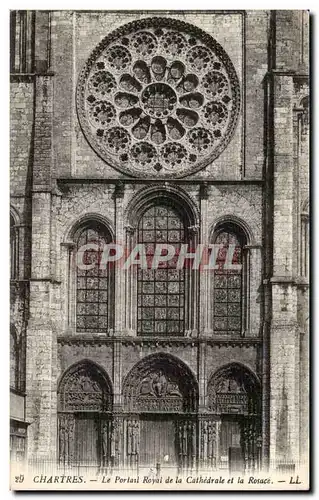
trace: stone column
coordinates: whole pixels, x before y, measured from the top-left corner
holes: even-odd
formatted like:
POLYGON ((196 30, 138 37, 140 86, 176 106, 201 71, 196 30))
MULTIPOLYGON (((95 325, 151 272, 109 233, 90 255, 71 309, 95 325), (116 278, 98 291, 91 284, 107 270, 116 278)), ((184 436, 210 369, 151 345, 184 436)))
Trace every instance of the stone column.
POLYGON ((140 424, 138 415, 131 415, 126 419, 125 424, 125 442, 126 462, 126 466, 130 471, 134 472, 138 472, 139 463, 140 441, 140 424))
POLYGON ((208 215, 209 209, 208 199, 209 199, 209 186, 205 183, 200 186, 200 200, 201 222, 201 234, 200 243, 204 245, 204 249, 202 261, 202 265, 200 267, 200 274, 199 278, 200 284, 199 286, 200 290, 200 307, 199 330, 200 336, 204 336, 209 335, 211 322, 211 301, 209 300, 211 283, 211 275, 212 271, 204 269, 205 264, 208 264, 209 257, 208 253, 209 237, 208 215))
POLYGON ((113 466, 113 469, 120 471, 124 464, 124 436, 123 438, 124 431, 124 427, 123 416, 118 413, 113 413, 112 431, 111 454, 111 458, 113 466))
MULTIPOLYGON (((299 195, 297 199, 298 207, 300 212, 297 223, 299 238, 298 253, 297 251, 299 276, 297 285, 298 307, 298 328, 300 332, 300 436, 299 442, 300 450, 300 465, 308 470, 309 454, 309 430, 310 426, 309 417, 309 315, 309 278, 310 274, 309 263, 310 242, 309 227, 310 222, 309 213, 309 103, 309 99, 305 96, 300 102, 301 106, 294 109, 295 158, 294 156, 296 182, 298 186, 299 195)), ((309 18, 306 14, 302 13, 305 18, 309 18)))
MULTIPOLYGON (((125 307, 124 311, 125 319, 125 330, 126 334, 132 336, 136 334, 137 324, 137 273, 136 266, 132 267, 124 271, 125 275, 125 307)), ((130 226, 125 226, 125 240, 126 258, 129 256, 133 248, 135 239, 134 237, 135 233, 135 229, 130 226)))
POLYGON ((32 260, 32 276, 30 280, 30 318, 28 323, 27 338, 26 371, 26 419, 30 422, 28 439, 29 453, 31 457, 35 454, 48 457, 56 447, 52 440, 52 415, 54 411, 52 397, 54 393, 55 382, 52 376, 52 360, 53 350, 57 348, 52 329, 50 301, 51 291, 51 285, 49 259, 50 231, 50 194, 34 195, 33 199, 32 260))
POLYGON ((101 422, 101 465, 103 469, 103 473, 106 474, 110 473, 114 465, 115 457, 117 453, 117 441, 118 437, 117 432, 117 428, 115 425, 116 421, 112 419, 109 415, 103 415, 101 422))
POLYGON ((241 445, 244 452, 245 468, 245 473, 253 474, 259 467, 259 461, 260 457, 258 456, 259 450, 260 430, 260 426, 258 420, 254 416, 249 417, 245 416, 242 424, 241 435, 241 445))
MULTIPOLYGON (((199 271, 199 337, 203 337, 208 336, 210 332, 211 316, 211 303, 210 299, 211 279, 211 270, 205 270, 204 267, 208 262, 209 257, 208 252, 209 238, 208 215, 208 209, 209 189, 207 184, 203 183, 200 187, 200 201, 201 221, 200 242, 204 247, 204 251, 202 256, 202 260, 199 271)), ((206 388, 207 384, 206 363, 206 354, 207 346, 206 342, 200 342, 198 348, 198 371, 199 393, 199 408, 205 410, 206 388)))
MULTIPOLYGON (((191 259, 189 266, 188 264, 185 271, 186 276, 185 283, 189 285, 185 291, 186 295, 186 299, 185 332, 187 336, 196 337, 198 336, 198 330, 199 322, 198 313, 199 291, 199 269, 192 269, 193 263, 191 259)), ((191 226, 187 228, 191 247, 193 252, 196 251, 200 235, 200 228, 197 226, 191 226)))
POLYGON ((293 158, 293 105, 294 91, 293 76, 283 71, 274 71, 272 75, 273 108, 273 132, 274 136, 273 155, 273 167, 274 171, 273 192, 274 199, 273 216, 273 275, 270 281, 272 292, 272 317, 270 347, 270 458, 271 466, 275 467, 281 462, 285 464, 293 463, 297 464, 299 459, 299 360, 300 341, 297 325, 297 304, 296 289, 293 278, 294 270, 294 253, 296 249, 294 229, 296 215, 293 158))
POLYGON ((250 337, 258 337, 260 333, 260 305, 262 301, 261 288, 262 284, 261 275, 261 249, 259 245, 248 245, 244 247, 244 252, 246 252, 246 270, 244 269, 247 275, 242 277, 245 283, 244 288, 244 294, 242 330, 244 335, 250 337))
MULTIPOLYGON (((125 273, 123 269, 123 258, 115 263, 115 296, 114 294, 115 309, 114 332, 115 336, 119 336, 123 335, 124 325, 125 297, 125 273)), ((114 194, 115 210, 115 243, 123 246, 125 252, 125 234, 124 225, 123 202, 125 186, 121 183, 120 183, 115 186, 114 194)))
POLYGON ((65 275, 64 286, 61 291, 61 295, 64 299, 63 303, 65 304, 65 321, 62 327, 63 331, 67 333, 76 333, 76 273, 74 257, 75 243, 71 241, 66 242, 61 242, 59 270, 63 269, 66 270, 65 275))
POLYGON ((56 413, 56 380, 54 374, 53 367, 57 352, 56 329, 51 327, 54 320, 51 309, 54 302, 55 268, 51 252, 52 236, 52 208, 51 191, 52 161, 53 157, 52 148, 53 79, 51 74, 35 76, 35 114, 34 137, 33 185, 32 202, 32 248, 30 290, 30 317, 28 325, 26 347, 26 420, 30 422, 28 433, 28 439, 29 457, 55 459, 57 430, 56 413))
POLYGON ((207 343, 204 341, 199 342, 197 350, 198 354, 198 373, 199 395, 199 411, 205 411, 206 407, 206 399, 207 395, 206 392, 207 382, 206 363, 207 343))
POLYGON ((309 379, 309 362, 310 358, 309 347, 309 285, 308 283, 304 285, 299 285, 299 292, 298 290, 302 318, 300 318, 300 382, 300 464, 308 469, 309 453, 309 431, 310 427, 309 408, 310 396, 309 379))
MULTIPOLYGON (((114 312, 114 335, 117 339, 125 334, 125 272, 123 269, 123 259, 116 261, 115 265, 114 312)), ((114 392, 113 397, 114 412, 121 410, 121 395, 122 373, 122 345, 120 340, 114 340, 113 345, 113 388, 114 392)), ((115 210, 115 243, 124 247, 124 253, 125 251, 125 236, 123 207, 123 203, 125 187, 121 182, 115 186, 114 194, 115 210)), ((117 456, 113 460, 118 461, 117 456)))
POLYGON ((114 340, 113 345, 113 391, 114 389, 113 403, 115 408, 121 408, 122 398, 121 394, 122 386, 121 388, 122 380, 122 342, 118 340, 114 340))
POLYGON ((195 421, 189 423, 189 429, 191 444, 191 463, 190 463, 192 472, 193 471, 195 471, 196 467, 196 459, 198 455, 197 450, 197 426, 195 421))
POLYGON ((217 442, 218 434, 218 422, 216 421, 210 416, 201 415, 199 422, 199 464, 200 470, 215 470, 217 467, 217 454, 218 446, 217 442))
POLYGON ((198 457, 197 450, 197 425, 195 421, 187 419, 183 419, 176 422, 176 431, 178 450, 178 459, 179 473, 194 472, 196 468, 196 462, 198 457))
POLYGON ((58 456, 60 465, 68 466, 73 464, 75 459, 74 454, 74 443, 75 445, 74 435, 75 427, 74 414, 70 413, 60 413, 58 420, 58 456))

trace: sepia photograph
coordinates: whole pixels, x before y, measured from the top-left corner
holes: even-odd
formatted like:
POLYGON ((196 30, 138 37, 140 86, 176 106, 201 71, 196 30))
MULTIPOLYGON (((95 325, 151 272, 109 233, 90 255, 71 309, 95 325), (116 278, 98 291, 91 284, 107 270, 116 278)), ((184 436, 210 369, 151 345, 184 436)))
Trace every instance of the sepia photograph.
POLYGON ((310 468, 309 333, 310 160, 309 67, 310 19, 309 10, 10 10, 10 38, 10 486, 11 490, 226 491, 308 491, 310 468))

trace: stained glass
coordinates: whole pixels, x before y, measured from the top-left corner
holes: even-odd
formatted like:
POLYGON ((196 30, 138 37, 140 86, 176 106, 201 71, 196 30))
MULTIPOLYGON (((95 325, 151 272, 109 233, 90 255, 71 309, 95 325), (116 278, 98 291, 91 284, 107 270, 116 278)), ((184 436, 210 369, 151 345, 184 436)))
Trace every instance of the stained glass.
MULTIPOLYGON (((197 32, 183 21, 174 20, 174 26, 167 26, 167 19, 157 18, 138 20, 122 26, 120 32, 115 32, 103 40, 94 50, 88 60, 85 70, 80 74, 77 97, 77 109, 82 129, 88 141, 99 156, 125 174, 152 178, 156 176, 171 178, 183 177, 198 170, 215 159, 225 147, 233 133, 240 108, 240 88, 237 75, 230 59, 221 47, 207 34, 197 32)), ((163 207, 155 207, 148 215, 165 218, 163 207)), ((164 241, 164 234, 156 236, 158 241, 164 241)), ((155 228, 160 228, 163 221, 159 220, 155 228)))
POLYGON ((230 245, 235 245, 235 249, 233 253, 232 264, 243 264, 242 256, 243 238, 231 227, 226 227, 216 236, 215 244, 221 244, 224 246, 219 250, 216 261, 218 269, 214 271, 213 281, 214 297, 214 311, 213 315, 214 321, 214 333, 219 334, 238 335, 241 331, 242 301, 242 268, 239 270, 226 269, 225 264, 230 245))
MULTIPOLYGON (((176 270, 176 257, 167 262, 162 263, 157 270, 138 270, 138 310, 137 315, 138 319, 137 326, 138 335, 148 335, 152 333, 163 335, 181 335, 184 331, 184 288, 185 270, 176 270)), ((146 244, 146 252, 150 258, 147 264, 151 264, 154 253, 155 245, 159 243, 174 243, 175 248, 179 249, 181 244, 185 242, 185 232, 184 225, 180 217, 173 208, 164 205, 160 205, 149 209, 145 212, 140 221, 138 231, 138 242, 146 244)))
POLYGON ((108 327, 108 269, 100 269, 99 263, 104 245, 110 242, 110 240, 104 229, 97 224, 95 224, 90 227, 83 228, 77 238, 77 250, 89 243, 93 243, 98 245, 100 251, 86 251, 83 256, 83 264, 89 264, 94 263, 94 267, 88 270, 77 267, 77 278, 76 315, 76 330, 82 332, 99 332, 106 331, 108 327))

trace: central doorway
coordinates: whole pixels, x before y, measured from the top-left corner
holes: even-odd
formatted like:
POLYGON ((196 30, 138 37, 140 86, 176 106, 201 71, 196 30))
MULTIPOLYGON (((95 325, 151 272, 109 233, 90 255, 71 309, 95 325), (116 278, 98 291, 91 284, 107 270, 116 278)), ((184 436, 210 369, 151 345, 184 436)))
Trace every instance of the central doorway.
POLYGON ((147 470, 154 469, 158 471, 165 472, 172 469, 177 470, 178 458, 175 425, 174 418, 168 415, 156 415, 151 416, 143 416, 140 420, 140 467, 147 470))
POLYGON ((196 454, 198 389, 197 382, 189 368, 179 359, 168 353, 156 353, 146 357, 137 363, 127 375, 123 384, 123 394, 124 404, 127 412, 125 440, 126 444, 126 462, 130 467, 143 474, 148 475, 148 473, 158 475, 173 474, 179 471, 192 469, 196 454))

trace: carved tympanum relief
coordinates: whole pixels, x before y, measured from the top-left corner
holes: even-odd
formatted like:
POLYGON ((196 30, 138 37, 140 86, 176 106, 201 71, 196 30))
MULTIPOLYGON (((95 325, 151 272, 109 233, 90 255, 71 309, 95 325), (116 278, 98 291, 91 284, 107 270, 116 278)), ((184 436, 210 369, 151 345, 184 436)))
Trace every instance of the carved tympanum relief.
POLYGON ((231 364, 219 370, 210 380, 208 386, 208 393, 209 409, 219 414, 258 414, 260 411, 260 390, 259 383, 252 373, 245 368, 235 364, 231 364))
POLYGON ((197 404, 197 389, 191 375, 183 363, 172 361, 164 355, 157 354, 148 359, 144 360, 132 369, 126 378, 123 387, 124 403, 129 410, 137 411, 164 412, 177 412, 194 411, 197 404))
POLYGON ((79 367, 76 371, 66 374, 59 390, 59 406, 62 411, 97 411, 99 412, 111 410, 111 395, 110 390, 107 386, 102 377, 100 377, 98 372, 93 369, 90 370, 86 365, 79 367))

